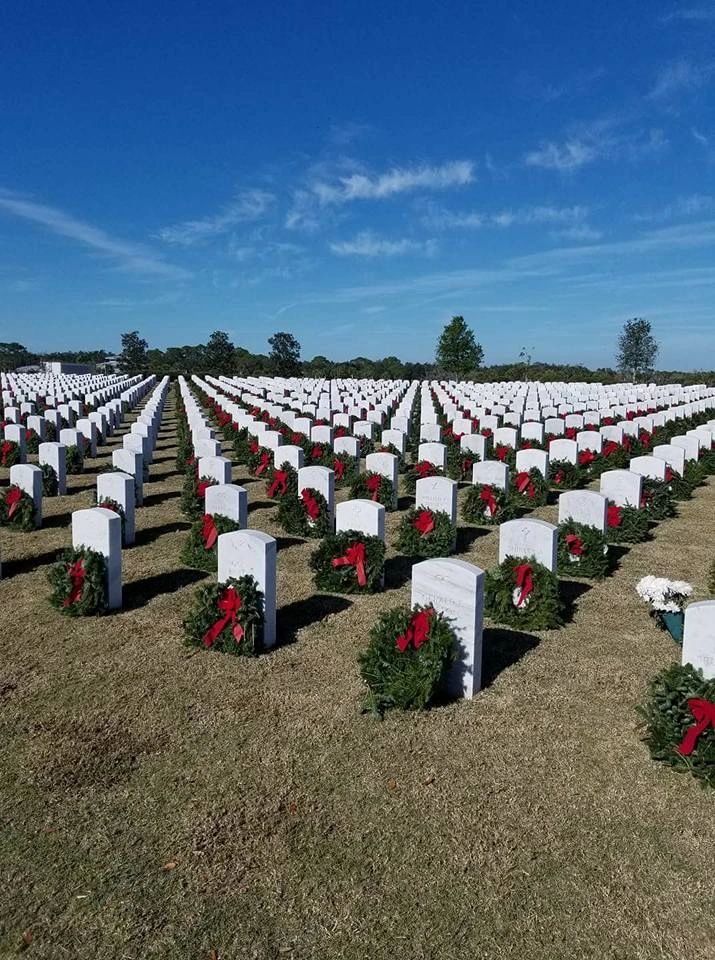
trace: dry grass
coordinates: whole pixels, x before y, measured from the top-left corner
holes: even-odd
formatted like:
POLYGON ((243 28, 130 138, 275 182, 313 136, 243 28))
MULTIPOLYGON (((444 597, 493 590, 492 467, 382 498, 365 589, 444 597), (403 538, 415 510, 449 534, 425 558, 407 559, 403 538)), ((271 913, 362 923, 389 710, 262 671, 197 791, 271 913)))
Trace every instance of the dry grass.
MULTIPOLYGON (((385 595, 345 599, 314 595, 307 564, 312 545, 280 536, 261 483, 248 481, 251 525, 279 536, 279 650, 254 662, 190 650, 181 643, 181 625, 200 574, 182 568, 178 557, 187 526, 178 514, 179 477, 173 470, 173 409, 168 408, 135 547, 124 552, 125 610, 104 619, 64 619, 47 604, 46 565, 70 540, 69 511, 92 504, 93 474, 71 479, 69 496, 46 503, 47 527, 33 534, 2 532, 0 742, 2 773, 0 849, 0 955, 46 958, 228 958, 528 958, 534 960, 586 958, 706 960, 715 954, 712 881, 715 800, 689 779, 652 763, 638 735, 634 710, 651 675, 677 655, 668 638, 654 629, 632 588, 646 571, 688 579, 704 594, 715 529, 713 481, 647 542, 626 552, 615 577, 576 596, 574 618, 564 630, 534 637, 495 629, 485 630, 486 688, 477 698, 419 715, 391 716, 381 723, 359 713, 363 694, 355 661, 378 610, 409 598, 409 567, 390 552, 385 595)), ((459 555, 486 568, 496 563, 497 534, 464 530, 459 555)), ((538 513, 554 520, 553 506, 538 513)), ((388 539, 398 518, 388 518, 388 539)))

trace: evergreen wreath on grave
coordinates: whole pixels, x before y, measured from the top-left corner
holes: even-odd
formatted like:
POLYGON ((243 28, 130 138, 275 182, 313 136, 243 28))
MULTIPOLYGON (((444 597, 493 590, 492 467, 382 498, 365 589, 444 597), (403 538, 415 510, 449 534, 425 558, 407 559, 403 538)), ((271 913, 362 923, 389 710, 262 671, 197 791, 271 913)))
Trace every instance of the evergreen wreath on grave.
POLYGON ((593 579, 602 579, 609 574, 611 565, 606 539, 596 527, 569 520, 559 525, 558 541, 557 568, 559 574, 568 577, 572 576, 593 579))
POLYGON ((345 452, 341 452, 333 455, 332 463, 328 464, 334 471, 334 483, 336 488, 352 485, 359 475, 359 459, 345 452))
POLYGON ((279 468, 271 467, 266 478, 266 494, 269 499, 280 499, 288 495, 294 496, 297 495, 298 485, 298 480, 297 471, 286 462, 279 468))
POLYGON ((4 440, 0 443, 0 466, 8 468, 17 464, 20 462, 21 452, 19 444, 16 441, 4 440))
POLYGON ((514 505, 530 509, 547 504, 548 486, 541 472, 536 467, 530 470, 517 472, 511 481, 510 490, 510 497, 514 505))
POLYGON ((381 538, 353 530, 327 535, 318 546, 312 555, 310 562, 317 589, 326 592, 343 594, 362 593, 373 593, 382 589, 382 580, 385 558, 385 545, 381 538))
POLYGON ((196 520, 203 516, 206 490, 209 486, 216 485, 217 481, 209 477, 199 477, 195 468, 185 475, 180 503, 180 510, 185 517, 190 520, 196 520))
POLYGON ((327 502, 324 496, 314 488, 304 488, 299 495, 282 497, 279 502, 278 511, 278 520, 286 533, 308 538, 323 538, 331 532, 331 528, 327 502))
POLYGON ((40 467, 42 474, 42 488, 43 496, 48 497, 53 497, 57 495, 58 491, 58 478, 57 473, 50 463, 42 463, 40 467))
POLYGON ((57 442, 57 430, 54 423, 48 421, 46 424, 46 442, 57 442))
POLYGON ((649 749, 652 759, 668 764, 681 772, 687 771, 705 786, 715 787, 715 679, 705 680, 701 671, 688 664, 674 664, 658 673, 649 684, 647 701, 637 708, 645 734, 643 738, 649 749))
POLYGON ((35 529, 34 517, 35 511, 33 498, 16 485, 11 485, 0 494, 0 526, 27 532, 35 529))
POLYGON ((359 457, 363 458, 374 451, 374 442, 369 438, 365 436, 356 436, 359 446, 359 457))
POLYGON ((39 451, 40 438, 38 433, 32 429, 27 429, 26 434, 26 449, 28 454, 36 455, 39 451))
POLYGON ((649 517, 646 511, 630 507, 620 507, 609 501, 607 509, 607 521, 606 538, 609 543, 638 543, 647 540, 649 529, 649 517))
POLYGON ((676 504, 668 483, 644 477, 642 488, 641 509, 646 512, 650 520, 659 521, 676 516, 676 504))
POLYGON ((602 462, 599 475, 606 470, 619 469, 627 469, 630 461, 631 454, 627 448, 613 440, 608 440, 603 443, 601 454, 601 460, 602 462))
POLYGON ((424 558, 447 557, 453 552, 455 530, 446 511, 435 511, 420 507, 412 507, 402 518, 398 527, 397 544, 399 551, 407 556, 424 558))
POLYGON ((126 521, 126 515, 124 509, 118 501, 108 497, 104 497, 100 499, 96 497, 96 506, 109 510, 119 515, 121 521, 122 541, 124 540, 126 521))
POLYGON ((193 459, 193 447, 190 436, 186 435, 179 435, 177 445, 177 449, 175 467, 178 472, 183 473, 193 459))
POLYGON ((186 566, 211 572, 215 572, 218 567, 217 547, 218 537, 225 533, 234 532, 241 529, 240 524, 220 514, 204 514, 202 518, 192 524, 181 552, 181 561, 186 566))
POLYGON ((481 460, 479 455, 473 452, 462 450, 459 445, 450 445, 447 450, 446 462, 447 466, 447 476, 451 479, 461 482, 471 482, 472 476, 472 467, 481 460))
POLYGON ((247 462, 248 471, 252 476, 259 477, 265 476, 267 471, 271 469, 273 465, 273 451, 265 447, 261 446, 254 440, 249 446, 249 450, 247 462))
POLYGON ((551 462, 549 467, 550 483, 553 488, 560 490, 573 490, 580 486, 582 477, 581 472, 577 466, 569 461, 563 460, 556 460, 551 462))
POLYGON ((193 607, 183 624, 185 641, 189 645, 241 656, 257 656, 263 648, 264 598, 255 579, 250 574, 237 578, 229 578, 223 583, 202 585, 197 588, 193 607))
POLYGON ((416 491, 416 484, 418 480, 430 477, 444 476, 444 471, 429 461, 423 460, 417 462, 409 467, 406 471, 405 476, 405 489, 408 494, 414 496, 416 491))
POLYGON ((373 472, 359 473, 350 487, 350 499, 369 499, 383 505, 387 511, 392 511, 394 507, 393 494, 394 489, 392 481, 383 475, 373 472))
POLYGON ((466 522, 477 525, 498 525, 514 517, 515 511, 513 505, 505 491, 496 485, 476 483, 469 487, 463 499, 461 511, 462 517, 466 522))
POLYGON ((311 440, 305 444, 304 448, 307 465, 314 466, 323 466, 331 468, 333 460, 333 451, 330 444, 311 440))
POLYGON ((82 473, 84 468, 84 459, 83 450, 77 445, 72 444, 66 448, 66 471, 67 475, 77 475, 82 473))
POLYGON ((457 645, 454 631, 447 619, 432 607, 417 605, 413 607, 401 606, 384 612, 371 630, 368 647, 358 658, 360 674, 369 691, 364 708, 381 717, 388 709, 419 710, 428 708, 444 690, 447 672, 457 658, 457 645))
POLYGON ((493 459, 497 460, 508 465, 511 472, 515 469, 516 461, 516 450, 510 446, 503 444, 495 444, 493 451, 493 459))
POLYGON ((103 613, 107 610, 106 561, 102 554, 87 547, 66 549, 48 571, 48 580, 52 588, 50 600, 53 606, 63 613, 70 616, 91 616, 103 613))
POLYGON ((582 477, 587 483, 600 476, 605 469, 611 469, 601 456, 590 450, 581 450, 577 455, 578 467, 582 477))
POLYGON ((533 630, 550 630, 561 626, 563 622, 562 605, 559 594, 558 577, 533 558, 517 558, 509 556, 495 569, 487 572, 485 583, 485 613, 496 622, 533 630))
POLYGON ((235 432, 233 438, 233 459, 237 462, 242 464, 247 462, 248 457, 249 437, 247 427, 239 427, 235 432))

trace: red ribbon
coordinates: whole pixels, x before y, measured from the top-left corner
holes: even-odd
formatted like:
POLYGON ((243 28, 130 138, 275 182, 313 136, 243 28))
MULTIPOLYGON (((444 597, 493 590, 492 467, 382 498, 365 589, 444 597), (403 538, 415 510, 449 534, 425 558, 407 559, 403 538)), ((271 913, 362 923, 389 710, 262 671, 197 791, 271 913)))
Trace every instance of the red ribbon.
POLYGON ((8 509, 8 519, 11 519, 16 511, 22 499, 23 491, 18 486, 12 486, 7 492, 5 496, 5 504, 8 509))
POLYGON ((203 641, 205 647, 210 648, 223 631, 229 624, 233 624, 232 632, 235 639, 239 644, 244 635, 243 627, 237 622, 237 615, 242 605, 241 599, 234 587, 228 587, 224 592, 218 602, 218 610, 224 614, 210 629, 204 636, 203 641))
POLYGON ((260 447, 257 441, 253 440, 249 445, 249 453, 253 455, 258 454, 260 447))
POLYGON ((677 750, 682 756, 689 756, 695 749, 699 737, 710 727, 715 728, 715 703, 699 698, 690 698, 688 702, 688 707, 696 722, 687 730, 683 739, 677 750))
POLYGON ((565 541, 570 554, 574 556, 581 556, 584 552, 584 547, 583 542, 580 537, 575 534, 566 534, 565 541))
POLYGON ((72 585, 70 593, 63 601, 63 606, 67 607, 81 600, 86 574, 82 557, 69 567, 68 572, 72 585))
POLYGON ((318 460, 322 458, 323 454, 323 448, 317 445, 312 448, 311 453, 311 460, 318 460))
POLYGON ((264 451, 261 456, 260 461, 256 469, 255 474, 257 476, 259 476, 269 468, 271 461, 271 455, 266 451, 264 451))
POLYGON ((428 510, 421 510, 413 522, 413 527, 423 536, 433 531, 435 527, 434 514, 428 510))
POLYGON ((206 490, 208 487, 213 485, 213 481, 209 480, 207 481, 202 481, 198 482, 197 487, 197 496, 202 499, 205 498, 206 490))
POLYGON ((427 461, 421 461, 416 464, 415 469, 420 478, 422 479, 432 475, 435 468, 431 462, 427 461))
POLYGON ((665 483, 671 483, 673 479, 673 472, 670 467, 666 467, 664 479, 665 483))
POLYGON ((528 597, 533 590, 533 569, 530 564, 525 564, 515 567, 516 586, 521 591, 517 601, 517 608, 524 605, 528 597))
POLYGON ((575 427, 570 427, 565 429, 564 435, 567 439, 576 440, 577 431, 575 427))
POLYGON ((404 633, 400 635, 396 638, 396 646, 401 653, 404 653, 411 641, 415 650, 419 649, 423 643, 427 641, 431 624, 431 620, 435 612, 431 607, 419 611, 413 615, 404 633))
POLYGON ((300 446, 302 442, 303 438, 303 434, 296 432, 291 435, 291 444, 295 446, 300 446))
POLYGON ((607 525, 614 528, 619 527, 622 521, 622 509, 615 505, 610 505, 607 510, 607 525))
POLYGON ((218 531, 214 521, 213 516, 209 514, 205 514, 203 518, 202 533, 202 538, 206 550, 211 550, 216 542, 218 535, 218 531))
POLYGON ((605 457, 609 457, 618 451, 620 445, 614 441, 610 440, 603 446, 602 452, 605 457))
POLYGON ((495 516, 498 510, 498 506, 494 494, 492 486, 484 486, 480 493, 480 500, 484 502, 492 518, 495 516))
POLYGON ((313 496, 309 489, 306 488, 301 491, 301 498, 309 518, 314 521, 318 519, 320 515, 320 507, 317 501, 313 496))
POLYGON ((578 458, 580 466, 585 467, 589 466, 595 460, 595 456, 593 452, 589 450, 585 450, 580 453, 578 458))
POLYGON ((535 497, 536 489, 531 481, 529 473, 525 472, 521 472, 517 474, 515 479, 517 490, 520 494, 526 492, 529 498, 532 499, 535 497))
POLYGON ((496 455, 499 461, 504 462, 509 452, 509 448, 504 445, 498 445, 495 449, 496 455))
POLYGON ((345 470, 345 463, 338 458, 336 458, 333 465, 333 469, 335 474, 335 479, 339 481, 343 478, 345 470))
POLYGON ((374 474, 366 478, 366 485, 367 491, 371 494, 371 498, 373 501, 377 501, 379 493, 382 477, 378 474, 374 474))
POLYGON ((554 476, 554 484, 560 485, 564 480, 564 474, 563 470, 558 470, 554 476))
POLYGON ((13 442, 5 440, 0 448, 1 460, 1 464, 3 467, 6 466, 6 462, 9 455, 13 449, 13 442))
POLYGON ((365 544, 361 542, 357 542, 352 544, 348 547, 344 556, 332 559, 331 563, 334 569, 345 566, 353 566, 356 570, 357 581, 359 586, 363 587, 367 585, 367 581, 365 569, 365 544))
POLYGON ((286 471, 275 469, 273 477, 273 481, 267 492, 268 498, 273 498, 278 493, 282 496, 286 494, 288 481, 288 472, 286 471))

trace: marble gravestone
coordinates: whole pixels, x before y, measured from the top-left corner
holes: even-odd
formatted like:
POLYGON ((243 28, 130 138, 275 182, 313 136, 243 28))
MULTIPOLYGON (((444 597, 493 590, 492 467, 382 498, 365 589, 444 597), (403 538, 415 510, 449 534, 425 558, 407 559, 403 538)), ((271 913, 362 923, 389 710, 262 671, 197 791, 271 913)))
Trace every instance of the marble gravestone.
POLYGON ((241 530, 220 535, 217 542, 218 566, 218 583, 224 583, 230 578, 238 578, 249 575, 255 579, 264 599, 263 646, 268 650, 276 644, 276 585, 277 563, 277 543, 274 538, 263 532, 254 530, 241 530))

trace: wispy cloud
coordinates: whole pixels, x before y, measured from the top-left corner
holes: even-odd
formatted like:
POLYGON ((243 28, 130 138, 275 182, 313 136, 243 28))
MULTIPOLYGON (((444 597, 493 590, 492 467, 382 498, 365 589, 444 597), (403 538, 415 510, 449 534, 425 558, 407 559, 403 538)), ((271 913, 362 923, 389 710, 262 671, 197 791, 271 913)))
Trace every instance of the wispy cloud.
POLYGON ((692 92, 707 84, 715 74, 715 61, 698 64, 686 59, 679 59, 664 66, 657 75, 655 82, 648 95, 651 100, 662 101, 684 93, 692 92))
POLYGON ((576 242, 592 242, 600 240, 603 236, 602 232, 586 224, 574 226, 559 230, 552 231, 551 236, 557 239, 568 240, 576 242))
POLYGON ((430 204, 421 219, 424 225, 437 229, 473 229, 493 226, 504 228, 519 225, 573 223, 583 220, 588 214, 589 210, 584 206, 559 207, 551 205, 537 205, 514 209, 506 209, 496 212, 466 211, 453 211, 430 204))
POLYGON ((191 275, 188 271, 167 262, 160 255, 145 245, 133 243, 113 237, 101 229, 79 220, 62 210, 36 201, 6 190, 0 190, 0 210, 18 218, 38 225, 53 233, 70 239, 114 261, 119 268, 131 273, 157 276, 178 280, 187 278, 191 275))
POLYGON ((676 21, 682 21, 687 23, 700 24, 706 22, 715 22, 715 5, 702 5, 694 7, 675 9, 671 12, 662 16, 660 22, 666 24, 676 21))
POLYGON ((680 197, 652 212, 635 215, 633 220, 643 222, 657 222, 692 217, 701 217, 715 211, 715 196, 698 194, 680 197))
POLYGON ((562 142, 543 141, 537 149, 527 152, 524 157, 524 163, 528 166, 552 170, 563 173, 571 173, 587 165, 603 159, 625 159, 632 162, 662 150, 669 144, 661 128, 631 127, 628 116, 607 115, 574 128, 562 142))
POLYGON ((538 148, 527 153, 524 158, 527 166, 539 167, 556 170, 560 172, 572 172, 587 164, 591 163, 598 158, 599 152, 595 145, 589 144, 577 139, 570 139, 561 144, 550 141, 542 142, 538 148))
POLYGON ((379 237, 370 230, 359 233, 353 240, 329 243, 330 250, 338 256, 389 257, 414 253, 432 255, 437 247, 432 239, 423 242, 405 238, 394 240, 379 237))
POLYGON ((260 220, 275 201, 274 195, 264 190, 253 189, 239 192, 232 202, 217 214, 200 219, 187 221, 163 228, 156 235, 165 242, 188 247, 198 245, 220 236, 224 235, 240 224, 260 220))
POLYGON ((709 147, 710 143, 710 138, 705 135, 700 131, 693 127, 691 130, 692 135, 696 142, 705 147, 709 147))
POLYGON ((424 166, 409 168, 393 168, 386 172, 374 176, 358 173, 338 178, 337 183, 316 182, 310 187, 321 204, 341 204, 360 199, 385 199, 398 194, 420 190, 442 190, 471 183, 474 179, 474 164, 470 161, 461 160, 449 162, 439 166, 424 166))

